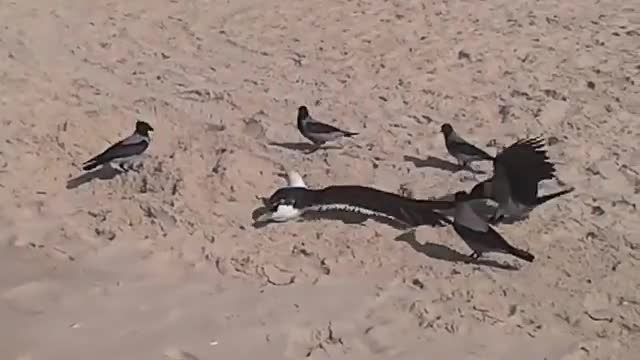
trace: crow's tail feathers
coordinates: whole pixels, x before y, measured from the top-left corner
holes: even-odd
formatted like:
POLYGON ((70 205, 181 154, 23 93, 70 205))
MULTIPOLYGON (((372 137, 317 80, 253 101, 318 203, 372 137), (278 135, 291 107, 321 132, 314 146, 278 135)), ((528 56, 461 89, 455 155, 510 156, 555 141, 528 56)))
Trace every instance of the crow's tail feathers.
POLYGON ((544 204, 544 203, 553 199, 560 196, 567 194, 571 192, 576 188, 572 187, 571 188, 563 190, 550 194, 543 196, 538 197, 536 201, 536 205, 538 206, 544 204))
POLYGON ((535 258, 535 256, 528 252, 524 250, 513 247, 512 246, 509 250, 510 254, 523 260, 528 262, 532 262, 535 258))

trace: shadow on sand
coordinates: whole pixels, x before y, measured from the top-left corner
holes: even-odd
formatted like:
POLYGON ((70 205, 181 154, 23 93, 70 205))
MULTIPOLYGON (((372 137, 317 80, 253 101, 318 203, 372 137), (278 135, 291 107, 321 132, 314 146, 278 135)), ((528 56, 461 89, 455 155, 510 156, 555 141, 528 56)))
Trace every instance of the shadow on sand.
POLYGON ((465 255, 446 246, 429 242, 421 245, 416 239, 415 230, 413 229, 402 234, 395 238, 396 241, 404 242, 411 246, 415 251, 431 258, 456 263, 472 264, 491 267, 511 271, 518 270, 518 268, 512 265, 499 262, 493 260, 481 259, 474 260, 467 255, 465 255))
POLYGON ((270 142, 269 145, 279 147, 290 150, 295 151, 303 152, 307 154, 310 154, 322 149, 322 150, 341 149, 337 146, 317 146, 313 144, 304 142, 270 142))
POLYGON ((100 180, 110 180, 114 178, 121 173, 109 166, 103 166, 97 169, 80 175, 67 181, 66 189, 74 189, 84 184, 92 181, 97 179, 100 180))
POLYGON ((461 167, 457 164, 434 156, 429 156, 425 159, 421 159, 410 155, 405 155, 404 158, 405 161, 411 162, 418 168, 428 167, 429 168, 435 168, 454 173, 464 170, 466 170, 479 175, 486 174, 485 172, 471 168, 470 166, 465 167, 461 167))

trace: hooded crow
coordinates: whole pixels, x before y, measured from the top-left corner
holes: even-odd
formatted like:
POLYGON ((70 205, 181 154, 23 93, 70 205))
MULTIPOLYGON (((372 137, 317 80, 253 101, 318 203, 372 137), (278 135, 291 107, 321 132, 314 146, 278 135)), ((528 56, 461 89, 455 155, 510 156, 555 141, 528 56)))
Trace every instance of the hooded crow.
POLYGON ((88 171, 105 164, 109 164, 116 167, 123 172, 126 172, 134 161, 140 155, 148 148, 150 141, 149 132, 155 130, 146 122, 137 120, 134 132, 129 136, 112 145, 101 153, 83 163, 82 170, 88 171))
POLYGON ((449 123, 446 123, 441 126, 441 131, 444 136, 445 144, 448 153, 456 159, 460 168, 464 168, 468 167, 472 170, 470 167, 471 162, 486 160, 493 160, 493 157, 481 149, 473 145, 465 140, 459 135, 455 131, 449 123))
POLYGON ((513 247, 480 216, 474 211, 468 202, 469 198, 467 193, 463 191, 455 192, 455 211, 453 225, 455 231, 473 252, 470 257, 475 260, 482 256, 485 253, 495 252, 509 254, 531 263, 535 258, 533 255, 526 251, 513 247))
POLYGON ((319 149, 325 142, 337 140, 342 137, 351 137, 357 135, 359 133, 342 130, 330 125, 314 120, 309 113, 308 109, 305 105, 298 107, 297 122, 297 128, 303 136, 312 142, 319 149))
POLYGON ((503 150, 496 156, 493 162, 494 173, 492 178, 483 181, 475 185, 470 192, 470 197, 474 199, 488 198, 499 204, 490 221, 494 223, 505 217, 512 218, 521 218, 525 216, 536 207, 550 200, 573 191, 574 187, 544 196, 538 196, 538 185, 540 181, 552 179, 555 175, 555 164, 549 161, 542 137, 519 140, 503 150))

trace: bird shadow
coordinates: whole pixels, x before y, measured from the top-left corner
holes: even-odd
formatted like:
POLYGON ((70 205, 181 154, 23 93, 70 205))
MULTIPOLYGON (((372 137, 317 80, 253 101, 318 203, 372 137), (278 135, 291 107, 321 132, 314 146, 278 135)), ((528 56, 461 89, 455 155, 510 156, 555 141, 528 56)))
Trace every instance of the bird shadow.
MULTIPOLYGON (((337 210, 333 211, 322 210, 324 211, 307 211, 299 218, 292 221, 313 221, 328 220, 339 221, 345 224, 356 224, 364 226, 364 222, 370 219, 379 223, 387 225, 397 230, 405 231, 412 227, 401 222, 381 216, 367 215, 351 212, 337 210)), ((278 223, 275 221, 268 220, 264 221, 259 221, 259 219, 262 215, 266 214, 270 211, 266 206, 262 205, 253 210, 251 215, 253 222, 252 226, 255 228, 262 228, 271 224, 278 223)))
POLYGON ((121 173, 109 166, 103 166, 93 171, 84 173, 78 176, 67 181, 66 189, 74 189, 86 183, 88 183, 96 179, 103 180, 110 180, 114 178, 121 173))
POLYGON ((294 151, 304 152, 308 154, 313 153, 319 150, 341 149, 337 146, 318 146, 314 144, 303 142, 269 142, 269 145, 283 148, 294 151))
POLYGON ((454 263, 458 263, 473 264, 511 271, 518 270, 515 266, 488 259, 473 259, 469 256, 461 253, 446 246, 429 242, 422 244, 417 241, 414 228, 396 237, 394 240, 404 242, 413 248, 417 252, 434 259, 442 260, 454 263))
POLYGON ((429 156, 425 159, 421 159, 410 155, 405 155, 403 160, 411 162, 418 168, 428 167, 431 168, 435 168, 454 173, 464 170, 466 170, 476 174, 486 174, 484 171, 478 170, 471 167, 470 166, 462 167, 455 163, 433 156, 429 156))

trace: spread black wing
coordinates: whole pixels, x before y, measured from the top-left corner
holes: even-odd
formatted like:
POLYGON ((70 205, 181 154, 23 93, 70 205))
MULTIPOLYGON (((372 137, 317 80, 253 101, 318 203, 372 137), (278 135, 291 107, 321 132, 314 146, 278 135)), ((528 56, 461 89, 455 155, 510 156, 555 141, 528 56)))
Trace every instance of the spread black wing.
POLYGON ((349 207, 363 209, 392 218, 413 227, 422 225, 435 226, 442 226, 452 223, 448 218, 433 210, 442 210, 454 208, 454 203, 449 201, 427 200, 412 199, 388 192, 365 186, 351 185, 336 185, 317 190, 313 201, 318 205, 345 205, 349 207))
POLYGON ((550 161, 544 146, 544 140, 538 137, 519 140, 503 150, 496 156, 494 164, 494 172, 496 171, 495 166, 501 166, 508 176, 512 197, 517 201, 528 204, 534 204, 537 198, 538 183, 543 180, 552 179, 556 173, 555 165, 550 161))

